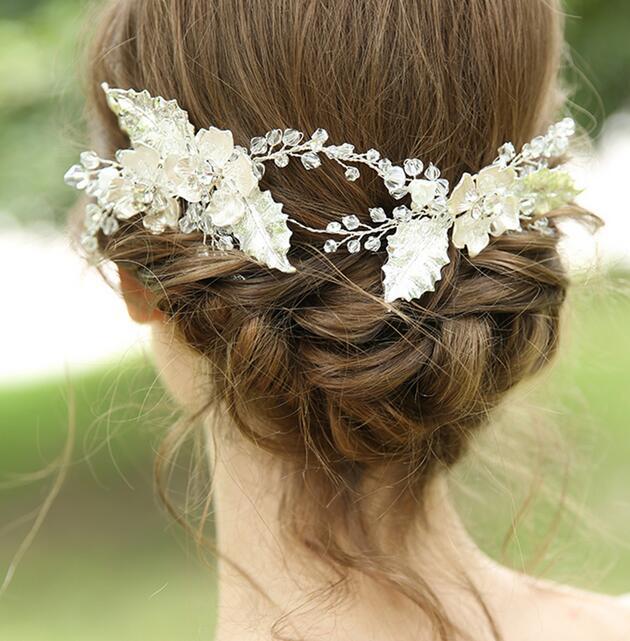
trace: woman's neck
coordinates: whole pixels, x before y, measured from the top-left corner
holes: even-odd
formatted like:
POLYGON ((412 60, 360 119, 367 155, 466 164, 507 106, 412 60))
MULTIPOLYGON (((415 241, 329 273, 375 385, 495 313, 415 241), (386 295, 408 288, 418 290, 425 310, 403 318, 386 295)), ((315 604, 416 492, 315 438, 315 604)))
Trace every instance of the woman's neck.
MULTIPOLYGON (((328 574, 282 531, 283 523, 279 510, 282 484, 293 480, 285 478, 273 458, 243 442, 226 442, 224 438, 214 452, 214 500, 219 554, 219 603, 217 641, 250 641, 271 638, 270 629, 277 622, 289 638, 330 639, 342 641, 428 638, 424 621, 417 606, 388 592, 387 588, 364 577, 352 578, 349 599, 319 599, 336 576, 328 574)), ((450 502, 445 479, 437 478, 425 494, 427 522, 413 533, 412 555, 397 560, 416 571, 432 589, 439 602, 458 625, 469 627, 471 621, 486 636, 480 624, 480 605, 475 590, 490 610, 504 611, 517 589, 515 575, 496 564, 483 554, 468 535, 450 502)))

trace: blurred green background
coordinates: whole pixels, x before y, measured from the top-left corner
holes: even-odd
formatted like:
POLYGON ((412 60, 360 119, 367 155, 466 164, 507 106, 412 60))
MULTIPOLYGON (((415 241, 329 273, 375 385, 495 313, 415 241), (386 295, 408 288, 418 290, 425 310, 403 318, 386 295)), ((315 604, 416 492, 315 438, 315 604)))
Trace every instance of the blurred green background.
MULTIPOLYGON (((171 419, 149 363, 137 358, 110 363, 90 372, 0 387, 0 581, 50 485, 51 477, 37 476, 60 452, 67 436, 69 395, 76 399, 77 445, 67 481, 41 531, 23 561, 8 592, 0 600, 0 640, 27 641, 210 639, 214 615, 214 584, 211 571, 199 564, 193 547, 160 510, 153 498, 151 463, 156 445, 171 419)), ((508 546, 507 557, 517 563, 520 555, 534 555, 555 514, 554 484, 562 486, 563 463, 537 450, 538 435, 554 423, 564 430, 569 447, 554 447, 571 459, 571 495, 592 514, 579 519, 567 508, 542 567, 548 576, 608 592, 630 591, 630 550, 627 545, 630 522, 630 398, 630 302, 627 297, 626 274, 606 274, 577 291, 567 320, 568 338, 556 369, 543 380, 524 389, 509 421, 533 437, 528 446, 517 445, 514 452, 527 464, 539 459, 545 474, 537 482, 540 497, 550 488, 551 501, 537 501, 535 510, 523 519, 516 542, 508 546)), ((76 0, 0 0, 0 229, 11 220, 27 226, 51 221, 60 226, 74 195, 59 180, 82 146, 80 82, 76 63, 87 4, 76 0)), ((574 88, 577 118, 596 135, 606 115, 630 107, 630 3, 626 0, 572 0, 568 6, 568 31, 574 68, 567 68, 567 81, 574 88)), ((499 496, 485 465, 472 462, 459 471, 458 481, 479 491, 476 500, 462 494, 462 508, 482 544, 497 555, 513 510, 506 510, 506 495, 499 496)))

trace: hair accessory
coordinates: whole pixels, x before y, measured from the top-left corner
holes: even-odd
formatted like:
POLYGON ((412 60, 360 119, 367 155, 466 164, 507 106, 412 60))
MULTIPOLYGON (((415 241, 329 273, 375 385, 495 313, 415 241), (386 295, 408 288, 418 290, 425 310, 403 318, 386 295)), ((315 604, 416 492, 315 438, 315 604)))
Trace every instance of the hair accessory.
POLYGON ((96 200, 87 205, 82 243, 88 252, 98 253, 97 234, 115 234, 120 222, 139 216, 147 230, 158 235, 169 228, 186 234, 196 232, 203 234, 203 251, 230 250, 235 247, 264 265, 287 273, 296 271, 287 258, 292 233, 287 222, 327 237, 322 250, 330 253, 345 248, 348 252, 377 251, 386 243, 387 259, 384 265, 384 298, 388 303, 400 299, 411 301, 434 289, 443 267, 449 263, 449 243, 475 257, 488 245, 491 236, 528 229, 554 234, 544 215, 572 201, 578 193, 570 175, 560 167, 550 168, 550 159, 564 155, 576 128, 572 119, 566 118, 516 152, 511 142, 501 146, 497 160, 474 176, 466 173, 452 191, 437 167, 412 158, 397 166, 374 149, 359 154, 351 144, 331 145, 326 131, 318 128, 309 138, 295 129, 275 129, 251 140, 249 150, 234 145, 232 132, 212 127, 195 132, 186 112, 174 101, 152 96, 146 91, 122 90, 103 85, 109 107, 117 115, 121 129, 129 136, 132 148, 115 152, 115 160, 105 160, 92 151, 81 153, 80 162, 66 173, 65 182, 96 200), (377 173, 394 199, 401 202, 391 213, 378 206, 369 210, 370 225, 352 212, 322 229, 310 228, 287 216, 270 192, 258 188, 267 163, 272 162, 281 169, 295 157, 308 170, 319 168, 324 158, 343 166, 347 181, 358 180, 360 164, 377 173))

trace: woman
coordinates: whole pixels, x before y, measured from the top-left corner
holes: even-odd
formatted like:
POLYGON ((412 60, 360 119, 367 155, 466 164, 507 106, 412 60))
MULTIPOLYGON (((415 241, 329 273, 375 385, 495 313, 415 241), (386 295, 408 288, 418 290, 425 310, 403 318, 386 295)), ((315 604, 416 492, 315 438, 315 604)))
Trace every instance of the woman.
POLYGON ((131 317, 154 327, 156 361, 167 388, 192 418, 188 430, 205 430, 212 471, 219 561, 218 641, 278 638, 354 640, 371 639, 597 641, 630 639, 630 608, 621 601, 528 578, 488 559, 468 536, 449 500, 446 477, 510 389, 545 366, 555 352, 567 280, 557 253, 558 219, 571 217, 589 224, 593 219, 570 204, 575 191, 567 174, 552 170, 565 153, 572 122, 565 120, 543 135, 564 104, 557 76, 563 47, 561 6, 553 0, 284 0, 120 0, 109 4, 100 21, 89 61, 90 121, 98 154, 88 153, 66 178, 93 198, 82 233, 84 248, 116 263, 131 317))

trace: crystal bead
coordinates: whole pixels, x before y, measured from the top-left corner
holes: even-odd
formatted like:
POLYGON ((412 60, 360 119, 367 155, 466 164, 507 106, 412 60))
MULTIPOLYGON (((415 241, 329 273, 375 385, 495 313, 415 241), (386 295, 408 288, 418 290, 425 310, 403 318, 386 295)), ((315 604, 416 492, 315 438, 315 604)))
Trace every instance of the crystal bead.
POLYGON ((400 189, 404 186, 406 182, 406 178, 404 170, 400 167, 396 166, 392 166, 387 172, 384 180, 386 188, 391 192, 392 191, 400 189))
POLYGON ((369 214, 372 221, 376 223, 381 223, 386 221, 387 217, 384 209, 380 207, 376 208, 372 208, 369 210, 369 214))
POLYGON ((354 167, 348 167, 345 171, 345 176, 349 181, 353 182, 357 180, 360 176, 360 173, 358 169, 354 167))
POLYGON ((411 177, 415 177, 421 174, 424 168, 423 162, 418 159, 407 159, 404 163, 404 170, 407 175, 411 177))
POLYGON ((226 235, 222 235, 217 238, 216 243, 218 249, 225 251, 230 250, 234 248, 234 243, 232 237, 226 235))
POLYGON ((290 146, 294 146, 300 143, 303 137, 302 133, 294 129, 286 129, 283 134, 282 140, 284 144, 290 146))
POLYGON ((83 167, 88 170, 95 170, 101 165, 101 161, 96 153, 92 151, 86 151, 80 154, 80 161, 83 167))
POLYGON ((274 146, 280 143, 282 139, 283 132, 279 129, 273 129, 266 134, 266 138, 267 142, 270 146, 274 146))
POLYGON ((105 218, 101 224, 101 229, 105 235, 109 236, 115 233, 119 228, 119 223, 117 219, 113 216, 108 216, 110 217, 105 218))
POLYGON ((87 175, 84 167, 80 165, 73 165, 66 173, 64 177, 65 184, 70 187, 81 190, 86 188, 88 184, 87 175))
POLYGON ((331 253, 337 251, 338 247, 338 243, 335 241, 331 239, 329 239, 324 243, 323 248, 326 253, 331 253))
POLYGON ((277 156, 274 160, 275 165, 281 168, 285 167, 288 165, 289 161, 289 156, 285 154, 280 154, 282 155, 277 156))
POLYGON ((267 150, 268 145, 265 137, 259 136, 251 139, 250 144, 250 149, 252 154, 264 154, 267 150))
POLYGON ((408 207, 404 206, 399 206, 394 209, 392 213, 394 219, 400 222, 408 222, 411 218, 411 212, 408 207))
POLYGON ((86 207, 85 212, 85 217, 86 223, 98 223, 99 225, 104 215, 103 210, 97 205, 93 203, 89 203, 86 207))
POLYGON ((425 176, 428 180, 433 181, 437 181, 440 177, 441 173, 439 169, 431 162, 425 170, 425 176))
POLYGON ((338 157, 342 159, 347 158, 354 153, 354 146, 348 143, 344 143, 337 148, 338 157))
POLYGON ((401 200, 402 199, 409 194, 408 190, 404 188, 400 188, 402 189, 396 189, 391 191, 390 193, 393 198, 397 200, 401 200))
POLYGON ((516 154, 515 146, 511 143, 506 143, 500 147, 498 151, 499 155, 499 160, 504 164, 506 164, 513 160, 516 154))
POLYGON ((341 232, 342 228, 341 224, 339 222, 333 221, 335 222, 330 222, 326 227, 326 231, 330 233, 337 233, 341 232))
POLYGON ((321 164, 321 160, 317 153, 310 151, 304 153, 301 157, 301 161, 304 167, 308 170, 318 168, 321 164))
POLYGON ((377 164, 378 168, 383 172, 387 172, 391 169, 392 165, 391 161, 386 158, 382 158, 377 164))
POLYGON ((378 251, 381 246, 381 242, 379 238, 375 236, 371 236, 365 241, 364 246, 366 250, 373 251, 378 251))
POLYGON ((441 178, 436 181, 437 185, 437 192, 443 195, 449 194, 448 193, 450 187, 449 182, 446 178, 441 178))
POLYGON ((198 225, 197 220, 187 214, 178 221, 179 228, 182 233, 187 234, 194 232, 198 229, 198 225))
POLYGON ((574 135, 576 131, 576 123, 572 118, 568 117, 563 119, 559 124, 564 135, 570 137, 574 135))
POLYGON ((325 129, 319 128, 312 133, 311 140, 312 140, 320 144, 324 143, 328 140, 329 136, 328 132, 325 129))
POLYGON ((86 252, 91 254, 96 252, 98 249, 98 242, 95 236, 90 234, 86 234, 81 237, 81 245, 86 252))
POLYGON ((520 209, 521 213, 527 216, 532 215, 535 210, 536 202, 535 198, 531 197, 527 197, 521 201, 520 205, 520 209))
POLYGON ((531 141, 530 146, 531 151, 534 156, 539 156, 543 154, 547 143, 546 139, 542 136, 538 136, 531 141))
POLYGON ((370 162, 377 162, 380 158, 380 153, 378 150, 374 149, 370 149, 365 153, 366 159, 370 162))
POLYGON ((356 253, 360 251, 361 249, 361 245, 360 241, 356 239, 351 239, 347 244, 347 248, 350 253, 356 253))
POLYGON ((257 162, 253 164, 253 173, 257 180, 261 180, 263 178, 265 171, 265 166, 262 162, 257 162))
POLYGON ((342 218, 342 222, 346 229, 351 231, 356 229, 360 226, 360 221, 356 215, 347 215, 342 218))

